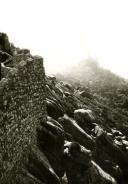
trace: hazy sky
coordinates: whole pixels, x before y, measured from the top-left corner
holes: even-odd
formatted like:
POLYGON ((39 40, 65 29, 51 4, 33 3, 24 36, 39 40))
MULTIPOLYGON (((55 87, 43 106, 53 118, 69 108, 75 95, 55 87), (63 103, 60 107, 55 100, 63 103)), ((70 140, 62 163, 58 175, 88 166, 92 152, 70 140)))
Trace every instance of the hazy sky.
POLYGON ((4 0, 0 2, 1 9, 0 10, 0 31, 6 32, 9 36, 11 41, 15 43, 16 46, 23 47, 31 49, 31 53, 40 55, 44 57, 46 66, 48 71, 60 71, 67 66, 74 64, 90 56, 95 58, 99 61, 101 65, 110 69, 120 75, 128 78, 128 0, 4 0))

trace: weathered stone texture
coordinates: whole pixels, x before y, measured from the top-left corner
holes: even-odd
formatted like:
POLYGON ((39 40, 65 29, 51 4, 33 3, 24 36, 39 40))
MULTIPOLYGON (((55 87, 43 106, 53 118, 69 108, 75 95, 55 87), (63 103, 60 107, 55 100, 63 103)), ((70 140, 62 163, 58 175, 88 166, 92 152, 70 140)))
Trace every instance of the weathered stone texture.
POLYGON ((45 75, 43 65, 43 59, 39 57, 31 57, 26 60, 22 60, 15 68, 10 68, 5 78, 0 81, 0 183, 11 183, 12 172, 13 174, 15 173, 11 171, 18 170, 15 168, 21 167, 23 160, 23 156, 26 156, 25 160, 27 159, 27 155, 29 151, 29 146, 36 144, 36 127, 40 124, 40 120, 45 121, 46 119, 44 98, 45 100, 45 75))

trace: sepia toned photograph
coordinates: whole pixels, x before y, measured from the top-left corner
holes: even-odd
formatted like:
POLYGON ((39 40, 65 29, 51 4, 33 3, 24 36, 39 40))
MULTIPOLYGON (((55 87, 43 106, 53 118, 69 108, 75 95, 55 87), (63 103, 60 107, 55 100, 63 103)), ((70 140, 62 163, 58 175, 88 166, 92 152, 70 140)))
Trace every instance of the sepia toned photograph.
POLYGON ((128 0, 17 0, 5 0, 0 2, 0 106, 0 184, 128 184, 128 0))

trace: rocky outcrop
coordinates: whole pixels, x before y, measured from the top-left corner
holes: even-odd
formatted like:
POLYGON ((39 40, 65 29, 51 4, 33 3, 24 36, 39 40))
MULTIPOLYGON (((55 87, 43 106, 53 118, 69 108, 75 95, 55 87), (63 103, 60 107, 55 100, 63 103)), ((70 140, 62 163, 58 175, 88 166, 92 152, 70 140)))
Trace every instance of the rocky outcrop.
POLYGON ((8 52, 8 54, 12 55, 12 51, 10 42, 9 42, 7 34, 3 33, 0 33, 0 51, 5 52, 7 54, 8 52))
POLYGON ((54 170, 60 178, 61 177, 62 177, 64 172, 62 167, 61 162, 63 155, 64 137, 64 130, 60 126, 54 125, 51 121, 46 121, 48 122, 43 125, 43 127, 42 125, 38 131, 38 142, 40 149, 44 152, 52 166, 54 170))
POLYGON ((62 108, 58 103, 56 100, 57 99, 51 99, 53 100, 48 99, 46 100, 47 114, 55 119, 57 119, 62 116, 64 115, 63 109, 62 108))
MULTIPOLYGON (((118 133, 117 127, 114 130, 103 122, 102 115, 102 106, 95 112, 96 105, 93 101, 93 98, 89 98, 84 95, 84 99, 77 91, 79 89, 75 89, 75 87, 70 85, 67 87, 64 82, 60 81, 62 82, 57 82, 52 85, 48 82, 47 84, 52 92, 48 94, 47 98, 52 99, 50 98, 55 98, 58 102, 58 104, 61 104, 61 108, 63 108, 64 116, 60 115, 62 117, 56 118, 56 119, 61 126, 64 130, 65 135, 65 139, 72 142, 76 141, 87 149, 91 150, 92 152, 91 162, 93 166, 91 167, 96 171, 92 174, 98 173, 102 173, 101 175, 99 174, 99 178, 104 175, 106 179, 97 180, 102 183, 106 182, 107 183, 127 183, 126 171, 128 167, 125 161, 123 162, 125 159, 126 149, 118 146, 116 140, 124 140, 125 148, 127 147, 127 141, 126 135, 118 133), (105 140, 99 137, 105 134, 107 135, 111 141, 110 145, 102 140, 105 140), (65 101, 68 97, 72 97, 72 103, 70 107, 70 100, 66 105, 65 101), (118 156, 122 157, 122 164, 124 168, 119 164, 119 160, 118 156), (121 151, 112 151, 116 145, 117 150, 121 151), (89 110, 89 105, 92 108, 89 110), (116 157, 116 154, 120 154, 116 157), (99 112, 101 114, 99 117, 99 112)), ((66 183, 67 180, 64 174, 63 182, 66 183)), ((76 174, 72 176, 72 181, 76 175, 76 174)), ((68 165, 69 169, 71 167, 68 165)), ((91 173, 91 171, 88 172, 91 173)), ((80 182, 80 176, 79 181, 80 182)), ((92 96, 94 95, 89 95, 92 96)))
POLYGON ((90 133, 90 132, 95 126, 93 123, 95 122, 95 118, 91 110, 87 109, 78 109, 74 111, 74 118, 77 122, 80 127, 85 131, 89 133, 90 133))
POLYGON ((128 184, 128 161, 127 157, 128 153, 128 138, 127 125, 126 123, 119 127, 111 117, 107 113, 108 109, 104 105, 104 100, 84 87, 64 81, 58 81, 55 76, 45 76, 43 71, 41 58, 32 56, 29 50, 17 48, 10 44, 6 35, 4 34, 0 34, 0 62, 2 63, 1 68, 0 95, 0 113, 1 117, 0 136, 0 159, 0 170, 2 167, 2 175, 0 172, 0 182, 3 184, 86 184, 128 184), (6 174, 7 179, 3 180, 6 174))
MULTIPOLYGON (((97 159, 99 159, 102 163, 102 159, 103 161, 105 160, 104 153, 107 154, 109 161, 113 162, 118 169, 120 167, 120 172, 122 172, 124 178, 128 181, 128 160, 127 153, 120 149, 107 134, 103 132, 102 134, 98 136, 96 140, 97 147, 96 156, 97 154, 97 159)), ((102 167, 105 167, 106 165, 107 164, 102 164, 102 167)), ((117 171, 118 173, 119 171, 119 170, 117 171)), ((116 174, 117 173, 113 174, 116 175, 116 174)), ((117 177, 119 177, 118 175, 117 177)))
POLYGON ((66 115, 63 117, 58 119, 60 120, 58 120, 59 122, 63 127, 65 131, 65 132, 69 133, 73 137, 75 141, 77 141, 82 145, 88 148, 89 149, 93 150, 94 148, 94 142, 93 138, 89 135, 79 126, 75 120, 71 118, 66 115))
POLYGON ((65 168, 67 177, 70 184, 86 184, 84 183, 93 184, 98 184, 96 183, 103 184, 116 184, 116 181, 111 176, 106 173, 93 161, 92 160, 92 156, 90 151, 79 145, 79 143, 73 142, 69 142, 65 144, 65 151, 64 149, 65 156, 64 160, 65 164, 65 168))
POLYGON ((29 172, 36 178, 42 182, 49 184, 53 183, 54 184, 60 184, 60 182, 59 178, 55 173, 52 167, 47 159, 47 157, 43 154, 44 153, 37 148, 36 149, 32 148, 31 153, 30 151, 29 159, 28 163, 26 167, 29 172))

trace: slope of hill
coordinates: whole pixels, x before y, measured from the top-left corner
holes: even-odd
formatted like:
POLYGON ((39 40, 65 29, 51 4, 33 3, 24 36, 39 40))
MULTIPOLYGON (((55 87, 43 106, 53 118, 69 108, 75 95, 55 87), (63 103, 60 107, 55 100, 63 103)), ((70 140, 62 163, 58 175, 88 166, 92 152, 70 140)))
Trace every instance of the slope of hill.
MULTIPOLYGON (((106 97, 93 90, 89 89, 73 79, 71 83, 70 77, 68 81, 63 77, 64 80, 58 80, 54 77, 47 77, 47 112, 49 116, 51 116, 58 121, 63 127, 66 133, 66 140, 73 141, 74 140, 78 142, 82 145, 91 150, 93 150, 93 159, 107 172, 118 179, 117 173, 113 175, 110 167, 106 166, 105 161, 106 159, 112 162, 117 163, 122 167, 121 165, 126 165, 120 163, 120 157, 122 161, 125 156, 120 156, 127 153, 127 146, 122 142, 128 143, 128 116, 126 108, 118 107, 116 103, 113 102, 113 105, 110 106, 111 101, 109 101, 110 96, 106 97), (95 118, 94 122, 88 125, 88 120, 76 119, 74 114, 77 109, 91 110, 95 118), (86 134, 84 137, 78 129, 82 128, 86 134), (76 128, 76 124, 70 122, 74 122, 74 118, 77 121, 75 121, 80 127, 76 128), (69 116, 67 117, 59 118, 65 114, 69 116), (96 153, 93 149, 96 143, 96 153), (107 134, 107 139, 104 134, 104 133, 107 134), (116 160, 113 160, 113 157, 116 157, 116 160), (95 132, 93 135, 93 131, 95 132), (89 135, 90 137, 86 136, 89 135), (123 137, 125 140, 124 142, 123 137), (100 156, 96 155, 99 154, 100 156)), ((117 97, 113 90, 112 96, 113 94, 118 100, 118 96, 117 97)), ((126 166, 125 169, 127 168, 128 166, 126 166)))
MULTIPOLYGON (((27 101, 28 114, 30 121, 30 128, 34 129, 32 134, 28 129, 24 131, 28 133, 30 138, 35 138, 34 144, 27 147, 28 151, 26 162, 22 162, 22 158, 19 158, 22 164, 15 176, 14 173, 14 168, 7 164, 5 168, 9 168, 9 172, 14 176, 13 180, 6 182, 6 184, 86 184, 84 183, 91 184, 128 184, 128 114, 127 110, 128 106, 127 93, 128 92, 127 83, 122 79, 116 76, 110 72, 102 69, 95 62, 82 63, 80 68, 71 69, 68 74, 64 76, 62 75, 57 78, 54 76, 45 76, 45 82, 38 73, 39 68, 35 66, 31 68, 31 60, 29 60, 29 72, 34 69, 35 73, 32 83, 28 89, 25 85, 27 90, 25 96, 29 96, 31 87, 33 85, 36 77, 38 87, 34 89, 35 93, 32 99, 27 101), (36 108, 42 113, 37 117, 36 108), (42 93, 43 97, 38 99, 38 93, 42 93), (40 88, 40 84, 44 88, 43 93, 40 88), (41 102, 45 105, 40 106, 41 102), (36 118, 33 121, 34 114, 36 118), (34 103, 37 99, 38 103, 34 103), (34 112, 30 111, 34 108, 34 112), (36 127, 32 125, 36 123, 36 127), (37 124, 37 118, 39 122, 37 124)), ((9 44, 8 40, 5 34, 1 36, 3 41, 0 45, 0 61, 4 67, 4 70, 10 67, 16 67, 18 62, 24 63, 23 60, 27 60, 28 56, 33 57, 28 50, 24 49, 21 50, 9 44), (14 59, 18 54, 22 55, 22 61, 18 61, 14 59)), ((24 122, 25 126, 27 121, 24 117, 25 113, 22 109, 20 113, 23 119, 20 123, 24 122)), ((0 166, 4 166, 6 160, 11 158, 5 156, 0 166)), ((5 74, 2 67, 1 77, 1 81, 4 81, 5 74)), ((8 103, 7 102, 3 104, 5 105, 4 113, 6 116, 8 103)), ((5 184, 3 181, 3 176, 0 172, 0 183, 5 184)), ((5 121, 4 117, 1 121, 0 131, 5 121)), ((14 138, 8 135, 7 134, 8 139, 11 143, 14 138)), ((21 138, 22 140, 24 136, 24 132, 20 130, 21 138)), ((23 101, 21 97, 18 101, 22 106, 23 101)), ((2 142, 0 138, 0 150, 2 150, 2 142)), ((8 169, 2 171, 8 173, 8 169)), ((23 148, 21 147, 21 151, 23 152, 23 148)), ((15 122, 19 124, 19 121, 15 122)), ((13 91, 13 86, 11 86, 13 91)), ((19 127, 17 127, 16 132, 19 127)))
POLYGON ((91 58, 80 62, 79 64, 74 67, 69 68, 69 70, 64 71, 63 74, 64 78, 65 78, 68 80, 79 82, 81 84, 87 87, 87 86, 93 90, 99 92, 102 90, 103 90, 103 92, 107 90, 107 91, 111 88, 120 88, 124 86, 128 82, 122 78, 118 76, 110 71, 103 68, 99 66, 98 62, 91 58))
POLYGON ((124 79, 114 74, 108 70, 106 70, 100 67, 98 63, 95 60, 89 59, 88 60, 80 62, 78 66, 71 68, 67 71, 62 74, 57 74, 57 78, 66 82, 68 82, 73 85, 77 88, 77 87, 81 89, 84 88, 84 91, 90 91, 93 95, 94 99, 98 102, 96 103, 99 104, 104 107, 103 108, 106 115, 105 121, 110 121, 114 122, 120 126, 123 123, 127 125, 128 119, 128 115, 127 111, 128 107, 128 82, 124 79), (121 120, 122 122, 119 121, 121 120))

